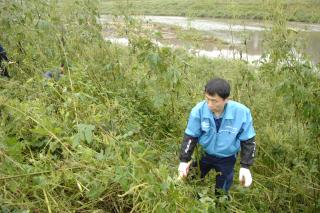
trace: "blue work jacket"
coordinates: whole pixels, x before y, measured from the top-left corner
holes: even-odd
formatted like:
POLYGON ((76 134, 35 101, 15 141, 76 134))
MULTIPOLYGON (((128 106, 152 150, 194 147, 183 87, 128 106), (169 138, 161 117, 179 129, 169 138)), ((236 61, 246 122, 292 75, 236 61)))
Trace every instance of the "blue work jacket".
POLYGON ((192 110, 190 114, 187 127, 185 133, 190 136, 195 137, 199 139, 199 143, 204 149, 206 153, 219 157, 227 157, 236 154, 240 149, 240 142, 245 141, 254 137, 255 133, 253 126, 253 122, 251 114, 250 109, 242 104, 234 101, 229 100, 226 105, 223 113, 221 125, 217 132, 216 127, 214 120, 214 113, 210 109, 206 101, 203 101, 197 104, 192 110))

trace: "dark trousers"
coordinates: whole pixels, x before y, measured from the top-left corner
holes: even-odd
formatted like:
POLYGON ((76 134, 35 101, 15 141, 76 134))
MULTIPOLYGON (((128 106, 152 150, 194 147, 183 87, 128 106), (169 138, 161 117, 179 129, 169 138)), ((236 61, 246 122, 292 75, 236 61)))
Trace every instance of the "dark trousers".
MULTIPOLYGON (((215 185, 216 193, 219 194, 219 190, 223 190, 227 193, 233 183, 234 167, 236 161, 236 157, 237 156, 233 155, 229 157, 225 157, 221 158, 209 155, 210 154, 205 154, 201 159, 199 163, 201 175, 200 174, 201 178, 204 178, 208 173, 211 169, 213 169, 218 173, 216 176, 216 183, 215 185)), ((198 162, 194 162, 192 167, 196 167, 198 166, 198 162)))
POLYGON ((10 77, 8 72, 6 68, 7 67, 5 67, 0 64, 0 76, 4 76, 9 78, 10 77))

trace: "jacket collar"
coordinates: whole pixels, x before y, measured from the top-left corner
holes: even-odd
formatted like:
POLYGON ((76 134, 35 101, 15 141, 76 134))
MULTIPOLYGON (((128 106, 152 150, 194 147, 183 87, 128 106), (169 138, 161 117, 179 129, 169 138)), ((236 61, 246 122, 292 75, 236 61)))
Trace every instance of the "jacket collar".
MULTIPOLYGON (((230 100, 226 103, 222 118, 225 119, 234 119, 234 118, 231 108, 232 101, 230 100)), ((204 100, 203 111, 203 117, 206 118, 213 118, 213 114, 208 106, 207 102, 205 101, 204 100)))

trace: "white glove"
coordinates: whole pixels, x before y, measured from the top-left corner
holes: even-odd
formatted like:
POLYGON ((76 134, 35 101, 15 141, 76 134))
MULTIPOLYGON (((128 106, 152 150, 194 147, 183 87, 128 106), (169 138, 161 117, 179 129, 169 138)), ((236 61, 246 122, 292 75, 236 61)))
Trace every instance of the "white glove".
POLYGON ((239 175, 239 180, 240 184, 246 186, 244 187, 249 187, 251 185, 252 181, 252 176, 250 170, 246 168, 240 168, 239 175))
POLYGON ((189 166, 190 168, 191 161, 188 163, 184 162, 180 162, 178 170, 180 178, 181 177, 186 177, 189 171, 189 166))

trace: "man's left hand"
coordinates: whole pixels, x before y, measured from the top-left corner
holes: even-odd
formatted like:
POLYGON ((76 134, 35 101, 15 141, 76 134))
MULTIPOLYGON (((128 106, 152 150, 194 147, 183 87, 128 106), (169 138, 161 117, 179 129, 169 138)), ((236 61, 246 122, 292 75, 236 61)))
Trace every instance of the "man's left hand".
POLYGON ((246 187, 249 187, 251 185, 252 181, 252 176, 250 170, 246 168, 240 168, 239 174, 239 178, 240 184, 246 187))

